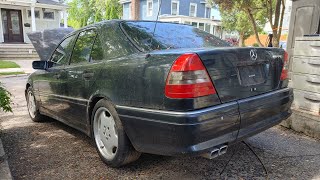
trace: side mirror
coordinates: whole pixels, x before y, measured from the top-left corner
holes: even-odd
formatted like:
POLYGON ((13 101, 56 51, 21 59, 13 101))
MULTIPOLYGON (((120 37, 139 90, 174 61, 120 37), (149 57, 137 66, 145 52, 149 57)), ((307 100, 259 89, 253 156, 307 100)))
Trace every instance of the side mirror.
POLYGON ((48 69, 47 68, 47 61, 33 61, 32 64, 33 69, 42 70, 48 69))
POLYGON ((33 69, 41 70, 45 70, 53 66, 53 62, 45 61, 33 61, 32 64, 33 69))

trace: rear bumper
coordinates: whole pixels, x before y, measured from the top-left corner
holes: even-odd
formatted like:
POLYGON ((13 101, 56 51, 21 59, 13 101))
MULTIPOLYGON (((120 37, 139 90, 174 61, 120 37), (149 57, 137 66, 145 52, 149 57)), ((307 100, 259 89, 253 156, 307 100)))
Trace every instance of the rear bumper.
MULTIPOLYGON (((293 94, 291 89, 287 88, 277 91, 261 95, 263 98, 276 95, 287 96, 287 98, 282 98, 281 103, 277 102, 282 108, 280 112, 272 116, 266 118, 247 127, 241 128, 239 108, 239 102, 235 102, 227 103, 212 107, 188 112, 177 112, 127 107, 121 106, 117 106, 117 110, 126 132, 131 142, 136 149, 141 152, 164 155, 169 155, 200 154, 209 151, 219 145, 233 143, 244 138, 252 136, 273 126, 278 124, 283 120, 287 118, 291 115, 290 107, 293 100, 293 94)), ((259 99, 259 96, 254 97, 259 99)))

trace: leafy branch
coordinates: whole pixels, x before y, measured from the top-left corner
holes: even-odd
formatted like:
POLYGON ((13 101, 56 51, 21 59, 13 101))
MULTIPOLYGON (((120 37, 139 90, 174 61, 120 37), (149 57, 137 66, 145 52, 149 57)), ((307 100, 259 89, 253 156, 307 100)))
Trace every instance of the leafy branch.
POLYGON ((11 97, 10 99, 11 93, 4 88, 0 82, 0 109, 5 112, 12 112, 12 109, 10 105, 11 105, 11 97))

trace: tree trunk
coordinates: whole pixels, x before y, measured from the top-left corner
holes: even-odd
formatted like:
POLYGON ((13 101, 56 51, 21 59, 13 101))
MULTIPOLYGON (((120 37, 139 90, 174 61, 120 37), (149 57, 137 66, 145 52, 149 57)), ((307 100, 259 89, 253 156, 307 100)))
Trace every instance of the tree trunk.
POLYGON ((244 32, 240 32, 239 34, 240 38, 239 36, 239 42, 238 46, 240 47, 244 47, 245 46, 245 42, 243 41, 245 41, 244 36, 244 32))
POLYGON ((274 47, 279 47, 279 45, 282 33, 282 29, 283 21, 285 10, 285 0, 281 0, 282 4, 282 8, 280 16, 280 24, 278 29, 279 29, 276 38, 275 36, 274 47))
POLYGON ((248 14, 250 20, 253 26, 253 28, 256 40, 260 47, 264 47, 260 40, 258 32, 256 23, 254 18, 252 14, 250 9, 248 7, 246 10, 248 14))
POLYGON ((272 45, 274 47, 279 47, 280 40, 280 36, 278 35, 277 30, 273 30, 273 34, 272 45))

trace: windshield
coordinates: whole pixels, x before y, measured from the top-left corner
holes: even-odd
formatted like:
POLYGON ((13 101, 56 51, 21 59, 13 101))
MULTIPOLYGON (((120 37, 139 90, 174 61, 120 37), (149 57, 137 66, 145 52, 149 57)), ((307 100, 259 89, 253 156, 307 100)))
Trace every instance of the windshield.
POLYGON ((121 25, 124 30, 133 41, 141 48, 146 51, 157 50, 169 49, 190 48, 215 47, 226 47, 231 45, 226 42, 213 35, 192 26, 186 25, 169 23, 159 22, 157 23, 155 31, 154 30, 156 22, 123 22, 121 25), (154 31, 154 37, 152 36, 154 31))

